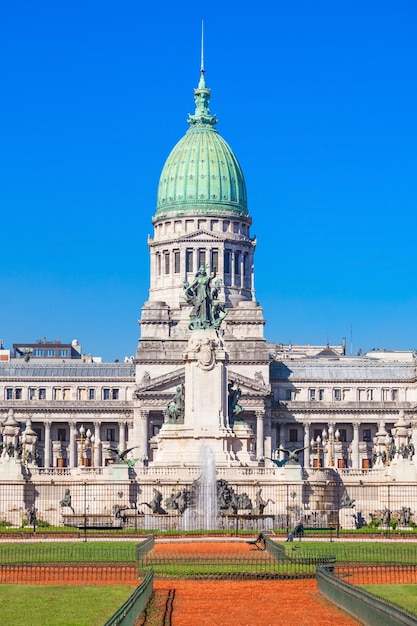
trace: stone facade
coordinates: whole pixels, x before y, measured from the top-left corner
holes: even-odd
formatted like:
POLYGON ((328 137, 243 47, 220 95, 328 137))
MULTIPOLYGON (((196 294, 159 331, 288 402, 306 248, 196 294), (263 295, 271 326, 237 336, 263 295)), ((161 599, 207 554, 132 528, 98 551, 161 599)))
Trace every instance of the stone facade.
MULTIPOLYGON (((345 342, 338 346, 285 346, 265 342, 263 312, 255 297, 254 278, 255 239, 250 234, 251 220, 247 207, 245 180, 234 153, 214 128, 216 121, 208 109, 210 95, 202 67, 199 85, 195 91, 196 113, 189 118, 190 130, 172 151, 162 171, 153 234, 148 240, 151 266, 149 297, 142 309, 140 321, 141 336, 134 361, 126 363, 33 360, 29 356, 0 361, 0 405, 3 441, 0 462, 0 479, 45 480, 51 477, 70 483, 132 480, 147 493, 148 504, 156 484, 165 484, 168 491, 198 478, 201 467, 200 445, 210 445, 221 480, 236 482, 255 503, 263 489, 275 489, 274 499, 281 484, 293 484, 293 506, 301 514, 296 499, 323 512, 328 496, 322 486, 330 481, 338 494, 341 485, 358 485, 361 480, 383 485, 392 480, 407 482, 416 480, 414 449, 417 442, 415 411, 417 400, 416 360, 414 353, 394 352, 347 356, 345 342), (185 296, 201 267, 208 282, 216 283, 216 305, 223 321, 213 326, 200 321, 200 329, 192 327, 193 306, 185 296), (130 448, 131 467, 114 465, 115 451, 130 448), (311 494, 301 496, 305 480, 311 480, 311 494), (10 442, 20 455, 8 455, 10 442)), ((273 515, 285 515, 291 505, 279 503, 273 515)), ((11 507, 15 496, 8 495, 11 507)))

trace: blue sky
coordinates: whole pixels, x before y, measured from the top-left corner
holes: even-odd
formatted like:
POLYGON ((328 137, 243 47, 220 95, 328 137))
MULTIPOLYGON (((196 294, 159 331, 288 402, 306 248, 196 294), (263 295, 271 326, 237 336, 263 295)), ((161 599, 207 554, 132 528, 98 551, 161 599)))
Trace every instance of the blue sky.
POLYGON ((201 19, 205 21, 206 81, 212 90, 211 111, 219 116, 218 130, 236 153, 244 171, 257 246, 256 259, 256 291, 267 321, 266 336, 269 341, 320 344, 347 339, 348 349, 417 349, 416 215, 417 125, 417 6, 414 1, 276 2, 262 0, 245 8, 241 2, 211 2, 199 11, 190 3, 122 1, 16 2, 3 6, 0 28, 0 59, 2 90, 0 105, 1 312, 0 333, 6 348, 17 342, 59 338, 64 342, 77 338, 86 353, 120 360, 136 351, 140 310, 148 295, 149 279, 147 236, 151 231, 159 174, 171 149, 187 130, 186 115, 194 110, 193 91, 199 76, 201 19))

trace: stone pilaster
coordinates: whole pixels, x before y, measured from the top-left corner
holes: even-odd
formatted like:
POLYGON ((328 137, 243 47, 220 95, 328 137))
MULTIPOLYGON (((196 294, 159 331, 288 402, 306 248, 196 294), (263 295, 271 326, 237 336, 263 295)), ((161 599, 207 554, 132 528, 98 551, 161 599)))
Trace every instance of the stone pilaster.
POLYGON ((256 413, 256 453, 258 461, 263 460, 265 456, 264 445, 264 418, 265 414, 264 410, 257 410, 256 413))

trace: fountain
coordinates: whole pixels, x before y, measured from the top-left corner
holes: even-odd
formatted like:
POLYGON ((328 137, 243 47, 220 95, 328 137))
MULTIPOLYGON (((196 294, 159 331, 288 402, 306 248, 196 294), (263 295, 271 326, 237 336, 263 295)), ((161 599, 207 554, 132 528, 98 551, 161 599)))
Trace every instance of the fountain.
POLYGON ((212 449, 203 442, 201 449, 201 465, 202 473, 198 480, 194 483, 193 488, 194 496, 192 505, 183 512, 180 528, 183 530, 217 530, 218 526, 218 512, 217 493, 216 472, 215 459, 212 449))

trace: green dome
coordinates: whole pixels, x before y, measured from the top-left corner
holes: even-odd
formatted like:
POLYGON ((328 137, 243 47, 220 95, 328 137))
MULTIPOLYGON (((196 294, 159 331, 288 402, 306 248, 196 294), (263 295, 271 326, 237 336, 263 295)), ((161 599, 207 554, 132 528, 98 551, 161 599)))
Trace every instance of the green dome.
POLYGON ((238 161, 231 148, 214 127, 217 122, 216 117, 211 115, 208 107, 210 90, 205 87, 204 69, 202 69, 198 88, 194 90, 196 110, 194 115, 189 115, 190 128, 185 135, 172 150, 163 168, 159 183, 156 214, 153 221, 172 215, 215 215, 248 216, 246 188, 243 174, 238 161))

